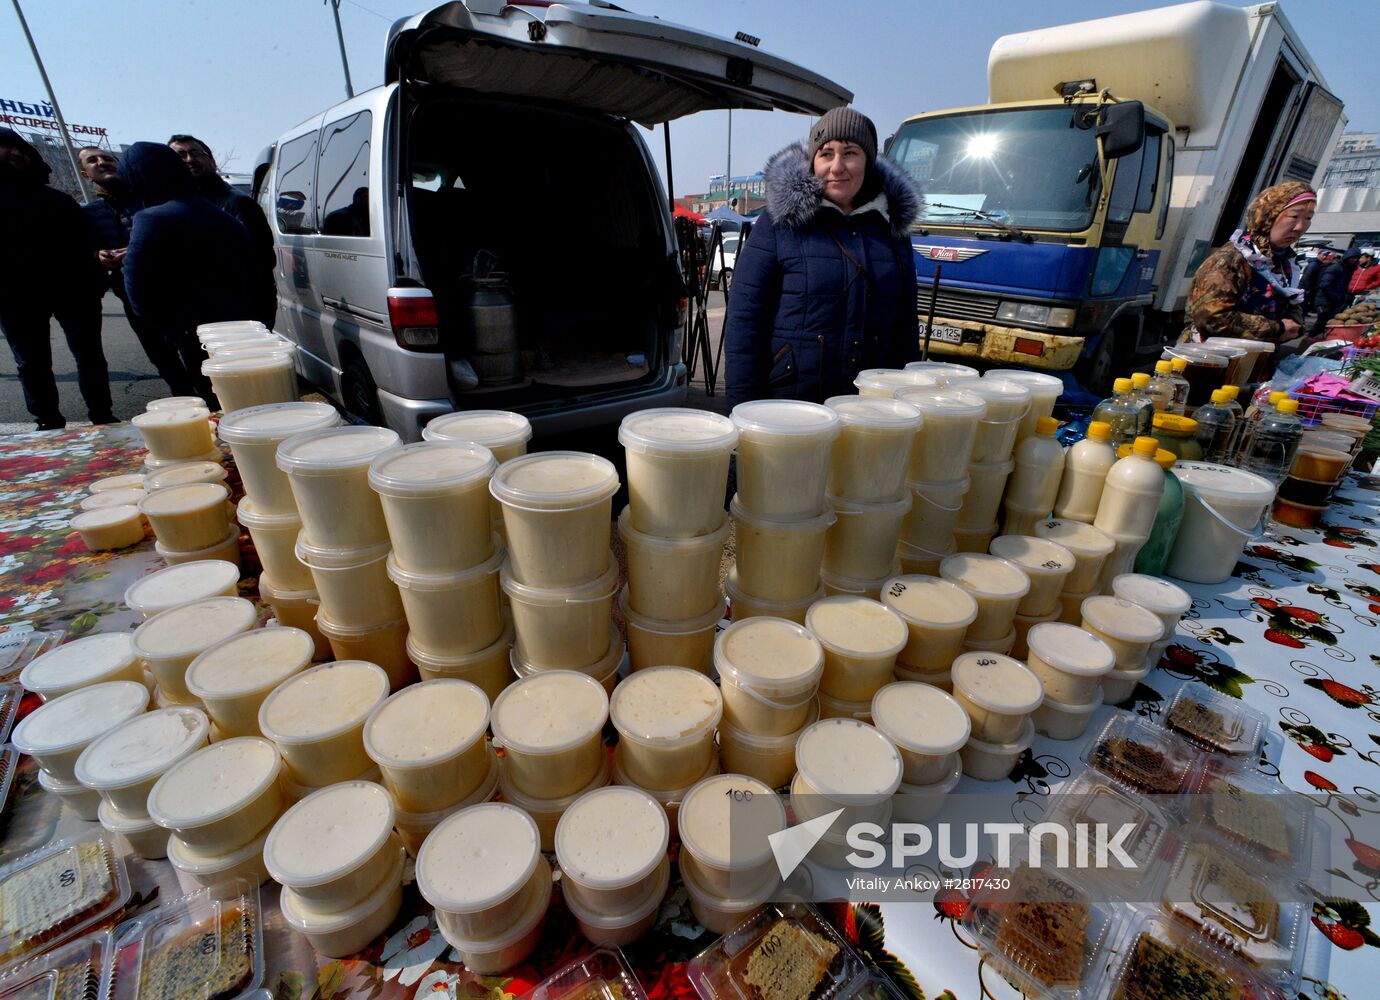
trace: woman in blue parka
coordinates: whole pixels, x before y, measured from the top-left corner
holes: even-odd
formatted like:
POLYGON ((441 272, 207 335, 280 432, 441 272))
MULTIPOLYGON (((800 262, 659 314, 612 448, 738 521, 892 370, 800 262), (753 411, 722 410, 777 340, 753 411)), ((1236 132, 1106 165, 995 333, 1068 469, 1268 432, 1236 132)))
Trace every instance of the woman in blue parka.
POLYGON ((900 367, 919 356, 915 263, 908 233, 921 203, 908 178, 894 165, 878 158, 874 123, 852 108, 840 107, 827 112, 811 129, 807 142, 791 145, 771 158, 766 167, 767 204, 737 258, 725 324, 728 404, 763 398, 790 398, 822 403, 829 396, 854 393, 853 380, 862 369, 900 367))

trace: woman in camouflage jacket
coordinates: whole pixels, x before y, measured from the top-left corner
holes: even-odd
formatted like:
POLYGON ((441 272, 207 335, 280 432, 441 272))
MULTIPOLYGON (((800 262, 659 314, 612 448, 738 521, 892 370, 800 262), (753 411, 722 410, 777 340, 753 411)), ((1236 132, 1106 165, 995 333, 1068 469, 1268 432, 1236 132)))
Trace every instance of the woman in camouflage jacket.
POLYGON ((1198 341, 1214 336, 1252 339, 1280 343, 1300 336, 1305 292, 1299 285, 1300 275, 1290 247, 1308 231, 1316 206, 1316 193, 1307 185, 1291 181, 1270 187, 1255 197, 1246 213, 1246 228, 1235 231, 1228 243, 1212 252, 1197 269, 1188 300, 1189 327, 1185 339, 1198 341))

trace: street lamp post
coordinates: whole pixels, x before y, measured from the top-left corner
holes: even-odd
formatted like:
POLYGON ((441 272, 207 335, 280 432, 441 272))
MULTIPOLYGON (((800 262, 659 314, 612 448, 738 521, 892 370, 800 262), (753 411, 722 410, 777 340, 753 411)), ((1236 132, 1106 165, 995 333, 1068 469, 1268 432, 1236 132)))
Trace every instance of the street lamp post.
POLYGON ((29 46, 59 126, 67 156, 76 180, 77 187, 85 201, 88 194, 73 148, 73 144, 63 115, 61 111, 52 86, 21 7, 19 0, 13 0, 13 6, 29 46))
POLYGON ((333 9, 334 21, 343 68, 347 98, 354 98, 354 94, 339 12, 340 0, 325 0, 333 9))

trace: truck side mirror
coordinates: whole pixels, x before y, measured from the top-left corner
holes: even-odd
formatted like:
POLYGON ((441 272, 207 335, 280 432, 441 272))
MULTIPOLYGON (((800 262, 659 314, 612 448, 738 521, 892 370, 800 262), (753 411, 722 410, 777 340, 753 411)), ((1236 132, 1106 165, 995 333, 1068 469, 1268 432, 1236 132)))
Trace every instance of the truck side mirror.
POLYGON ((1120 103, 1104 105, 1100 110, 1095 134, 1103 139, 1103 155, 1108 159, 1117 159, 1134 153, 1142 147, 1145 134, 1145 116, 1143 102, 1129 101, 1120 103))

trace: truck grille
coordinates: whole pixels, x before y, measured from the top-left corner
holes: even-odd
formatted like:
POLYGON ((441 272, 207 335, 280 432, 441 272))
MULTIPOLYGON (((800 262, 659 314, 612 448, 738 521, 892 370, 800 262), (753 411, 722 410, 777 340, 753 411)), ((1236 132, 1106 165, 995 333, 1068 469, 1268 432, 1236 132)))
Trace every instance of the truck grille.
MULTIPOLYGON (((935 316, 946 318, 983 321, 995 318, 999 304, 998 298, 947 292, 940 290, 935 307, 935 316)), ((922 287, 917 290, 917 311, 922 320, 929 315, 931 296, 931 289, 922 287)))

